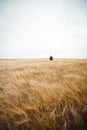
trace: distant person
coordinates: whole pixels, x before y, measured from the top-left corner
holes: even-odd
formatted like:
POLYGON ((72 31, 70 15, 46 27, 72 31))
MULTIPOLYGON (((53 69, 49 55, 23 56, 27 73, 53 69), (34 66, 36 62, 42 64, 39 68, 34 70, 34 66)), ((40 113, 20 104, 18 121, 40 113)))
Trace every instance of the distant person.
POLYGON ((49 60, 53 60, 53 57, 51 56, 50 55, 49 60))

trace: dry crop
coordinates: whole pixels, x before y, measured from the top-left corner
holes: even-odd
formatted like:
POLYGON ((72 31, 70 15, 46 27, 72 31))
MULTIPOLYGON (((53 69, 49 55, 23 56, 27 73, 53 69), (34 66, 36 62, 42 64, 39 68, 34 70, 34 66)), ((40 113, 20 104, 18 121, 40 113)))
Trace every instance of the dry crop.
POLYGON ((69 60, 59 59, 61 60, 56 59, 53 61, 49 61, 46 59, 39 59, 35 60, 35 59, 31 60, 26 59, 22 60, 0 60, 0 130, 87 130, 87 60, 69 60))

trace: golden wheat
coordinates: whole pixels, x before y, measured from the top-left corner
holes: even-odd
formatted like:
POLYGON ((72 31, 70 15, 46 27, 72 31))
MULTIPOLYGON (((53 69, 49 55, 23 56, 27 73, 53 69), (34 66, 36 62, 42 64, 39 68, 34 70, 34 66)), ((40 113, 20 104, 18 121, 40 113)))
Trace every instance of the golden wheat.
POLYGON ((87 128, 87 60, 59 60, 49 61, 46 59, 29 60, 25 59, 27 60, 0 60, 0 130, 86 130, 87 128))

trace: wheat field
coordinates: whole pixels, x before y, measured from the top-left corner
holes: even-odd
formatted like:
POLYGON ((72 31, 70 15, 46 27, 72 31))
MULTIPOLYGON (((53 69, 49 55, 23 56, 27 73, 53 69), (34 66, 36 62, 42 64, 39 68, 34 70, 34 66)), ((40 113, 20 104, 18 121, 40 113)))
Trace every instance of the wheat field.
POLYGON ((87 130, 87 60, 85 60, 55 59, 54 61, 50 61, 47 59, 26 59, 18 60, 14 59, 16 60, 0 60, 0 130, 87 130))

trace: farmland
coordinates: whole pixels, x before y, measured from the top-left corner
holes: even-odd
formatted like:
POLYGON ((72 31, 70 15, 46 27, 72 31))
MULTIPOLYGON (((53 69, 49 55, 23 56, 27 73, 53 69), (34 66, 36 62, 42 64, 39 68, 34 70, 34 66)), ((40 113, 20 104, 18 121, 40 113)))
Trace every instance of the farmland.
POLYGON ((50 61, 47 59, 22 59, 16 60, 11 59, 13 60, 0 60, 0 130, 87 130, 87 60, 60 59, 56 59, 52 61, 50 61))

